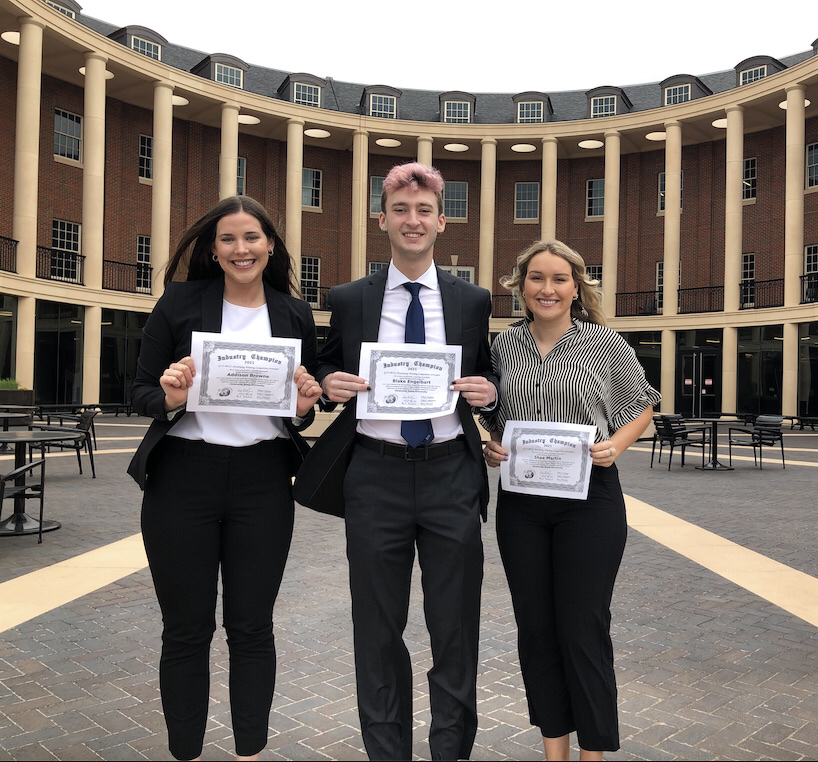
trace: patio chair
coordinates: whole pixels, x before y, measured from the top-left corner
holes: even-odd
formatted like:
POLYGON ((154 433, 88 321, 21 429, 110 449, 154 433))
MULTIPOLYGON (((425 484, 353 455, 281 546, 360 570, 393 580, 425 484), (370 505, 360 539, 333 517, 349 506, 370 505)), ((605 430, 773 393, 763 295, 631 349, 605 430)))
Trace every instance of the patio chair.
POLYGON ((659 445, 659 456, 658 460, 661 464, 662 451, 665 445, 669 446, 670 451, 668 457, 668 470, 670 470, 673 451, 677 447, 681 449, 681 464, 683 468, 685 461, 685 451, 688 446, 702 447, 702 466, 705 461, 705 446, 709 440, 709 428, 705 426, 687 426, 680 414, 661 414, 654 417, 655 430, 652 449, 650 467, 653 467, 654 457, 657 441, 659 445))
POLYGON ((774 446, 779 443, 782 460, 782 467, 785 468, 785 457, 783 443, 783 433, 781 429, 784 416, 770 415, 760 415, 756 418, 752 429, 730 427, 728 431, 729 461, 732 465, 732 447, 752 447, 755 465, 763 470, 763 448, 767 446, 774 446))
POLYGON ((39 499, 39 520, 38 543, 42 543, 42 532, 44 500, 45 464, 44 458, 26 463, 5 474, 0 475, 0 516, 2 512, 2 507, 6 499, 39 499), (33 475, 36 469, 39 469, 39 481, 26 481, 25 476, 29 474, 33 475), (17 484, 18 479, 21 483, 17 484))
POLYGON ((32 429, 51 431, 69 431, 75 434, 79 429, 84 435, 79 439, 71 439, 51 441, 44 444, 44 448, 49 450, 53 447, 60 449, 72 449, 76 451, 80 474, 83 473, 81 457, 81 450, 85 450, 89 457, 93 478, 95 478, 93 423, 95 417, 99 411, 95 409, 84 409, 76 417, 76 427, 41 424, 33 424, 32 429))

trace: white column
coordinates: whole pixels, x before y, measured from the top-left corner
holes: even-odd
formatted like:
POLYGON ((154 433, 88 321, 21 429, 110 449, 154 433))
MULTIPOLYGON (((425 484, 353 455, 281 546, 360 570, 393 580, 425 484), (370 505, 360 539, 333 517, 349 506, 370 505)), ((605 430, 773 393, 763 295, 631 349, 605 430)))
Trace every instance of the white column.
POLYGON ((234 103, 223 103, 221 117, 221 148, 219 162, 219 198, 222 199, 236 195, 237 185, 238 139, 238 121, 239 107, 234 103))
POLYGON ((661 333, 660 389, 662 396, 660 407, 661 412, 671 414, 675 412, 675 406, 676 334, 674 330, 664 329, 661 333))
POLYGON ((782 377, 782 415, 789 416, 798 414, 797 390, 798 386, 799 350, 798 323, 786 322, 783 327, 782 366, 783 370, 782 377))
MULTIPOLYGON (((725 192, 725 242, 724 265, 724 309, 727 313, 739 310, 739 285, 741 277, 741 263, 743 243, 742 233, 743 211, 742 199, 744 148, 744 131, 743 108, 738 105, 727 109, 726 163, 725 192)), ((724 410, 734 410, 725 406, 724 410)))
POLYGON ((737 336, 738 332, 735 326, 726 325, 723 330, 722 339, 722 399, 721 410, 729 412, 737 412, 737 336))
POLYGON ((352 197, 352 214, 350 279, 355 280, 365 275, 367 238, 367 221, 369 216, 368 193, 368 142, 369 134, 366 130, 358 129, 353 136, 352 197))
POLYGON ((497 141, 492 138, 486 138, 481 141, 482 150, 481 159, 480 216, 479 231, 478 268, 479 275, 478 280, 479 285, 493 293, 494 270, 493 266, 494 246, 495 208, 496 184, 496 151, 497 141))
MULTIPOLYGON (((17 273, 32 280, 36 274, 39 156, 43 23, 30 18, 21 18, 20 23, 20 43, 18 55, 16 109, 16 128, 14 140, 14 175, 12 235, 17 242, 17 273)), ((34 388, 35 297, 17 297, 15 377, 25 387, 34 388)))
POLYGON ((421 136, 417 138, 417 160, 418 162, 427 166, 432 166, 432 149, 434 138, 427 136, 421 136))
POLYGON ((541 236, 542 240, 552 240, 557 238, 556 227, 557 183, 557 156, 558 140, 553 137, 544 137, 541 142, 543 147, 542 170, 542 203, 541 236))
POLYGON ((785 221, 784 234, 784 307, 791 307, 800 304, 800 276, 803 272, 804 250, 805 120, 805 87, 799 84, 787 87, 786 132, 785 221))
POLYGON ((152 294, 158 297, 163 293, 164 269, 170 257, 170 218, 172 163, 172 133, 173 123, 172 86, 165 82, 156 82, 154 86, 153 137, 153 165, 151 227, 152 294))
POLYGON ((612 130, 605 133, 604 213, 603 222, 602 281, 603 308, 606 319, 616 316, 616 293, 617 289, 620 187, 621 142, 619 131, 612 130))
MULTIPOLYGON (((680 247, 681 189, 681 156, 682 152, 681 123, 677 121, 665 123, 666 137, 664 237, 663 315, 677 315, 678 302, 680 247)), ((603 280, 606 277, 603 267, 603 280)))
POLYGON ((289 119, 287 127, 287 144, 285 238, 285 242, 289 253, 293 260, 296 276, 300 285, 301 269, 302 196, 303 174, 303 133, 304 121, 296 119, 289 119))

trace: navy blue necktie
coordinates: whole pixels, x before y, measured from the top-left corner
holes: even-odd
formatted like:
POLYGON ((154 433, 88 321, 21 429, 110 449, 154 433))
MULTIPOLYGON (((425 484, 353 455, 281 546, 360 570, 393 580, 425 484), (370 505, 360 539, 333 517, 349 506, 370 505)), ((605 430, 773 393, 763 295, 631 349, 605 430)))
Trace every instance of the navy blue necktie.
MULTIPOLYGON (((406 315, 405 330, 405 343, 425 343, 425 326, 423 308, 419 298, 420 283, 405 282, 404 286, 410 293, 412 298, 406 315)), ((401 435, 410 447, 417 447, 423 444, 430 444, 434 437, 431 419, 419 420, 403 421, 401 425, 401 435)))

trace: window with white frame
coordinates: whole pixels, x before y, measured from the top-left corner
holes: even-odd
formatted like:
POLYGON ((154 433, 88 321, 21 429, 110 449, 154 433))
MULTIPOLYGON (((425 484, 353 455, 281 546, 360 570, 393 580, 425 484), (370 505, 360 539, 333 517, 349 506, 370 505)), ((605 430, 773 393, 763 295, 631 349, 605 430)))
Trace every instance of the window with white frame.
POLYGON ((811 303, 818 302, 818 245, 806 245, 804 255, 804 281, 802 289, 802 302, 811 303))
POLYGON ((304 300, 313 306, 318 306, 319 302, 320 268, 320 258, 312 256, 302 256, 301 261, 301 289, 304 300))
POLYGON ((55 109, 54 126, 54 155, 81 162, 82 154, 82 117, 61 109, 55 109))
POLYGON ((297 104, 314 107, 320 107, 321 94, 321 90, 320 86, 304 83, 294 83, 293 98, 293 102, 297 104))
POLYGON ((237 186, 236 195, 246 195, 246 174, 247 162, 246 157, 239 156, 237 159, 237 186))
POLYGON ((383 94, 370 94, 370 116, 377 117, 395 119, 397 115, 397 97, 383 94))
POLYGON ((755 199, 757 190, 757 162, 756 158, 744 158, 743 164, 742 199, 747 200, 755 199))
MULTIPOLYGON (((658 175, 658 200, 657 207, 659 212, 664 212, 666 207, 666 173, 661 171, 658 175)), ((682 170, 680 174, 680 209, 684 207, 683 186, 683 180, 684 174, 682 170)))
POLYGON ((663 296, 664 274, 664 261, 657 261, 655 271, 655 305, 657 313, 662 313, 663 309, 663 296))
POLYGON ((76 15, 74 11, 63 6, 57 2, 53 0, 44 0, 45 4, 70 18, 75 19, 76 15))
POLYGON ((322 189, 322 171, 320 170, 303 168, 302 173, 302 207, 317 209, 321 209, 322 189))
POLYGON ((586 181, 586 217, 600 217, 604 215, 604 179, 591 179, 586 181))
POLYGON ((596 118, 616 115, 617 99, 616 95, 608 95, 604 96, 599 96, 591 98, 591 117, 596 118))
POLYGON ((63 220, 53 219, 52 224, 52 250, 50 268, 50 279, 78 282, 80 245, 81 239, 81 224, 63 220))
POLYGON ((389 262, 369 262, 368 273, 370 276, 381 270, 389 267, 389 262))
POLYGON ((750 307, 754 306, 755 298, 755 255, 751 253, 742 255, 740 291, 740 306, 745 307, 750 307))
POLYGON ((381 200, 383 188, 384 177, 372 176, 370 178, 370 199, 369 210, 371 215, 378 215, 381 211, 381 200))
POLYGON ((149 180, 153 180, 153 160, 152 156, 153 150, 153 137, 145 135, 139 135, 139 178, 149 180))
POLYGON ((806 187, 811 188, 818 187, 818 143, 814 143, 806 146, 806 187))
POLYGON ((154 42, 134 35, 131 38, 131 48, 135 51, 145 56, 158 61, 161 60, 161 46, 154 42))
POLYGON ((136 281, 136 291, 142 293, 151 293, 151 236, 145 235, 137 235, 137 258, 136 281))
POLYGON ((470 103, 466 101, 445 101, 445 107, 444 122, 449 123, 461 123, 466 124, 470 123, 470 103))
POLYGON ((601 282, 602 278, 602 264, 596 264, 594 265, 586 265, 586 274, 589 280, 601 282))
POLYGON ((243 86, 243 71, 239 68, 217 62, 214 66, 214 81, 241 89, 243 86))
POLYGON ((474 283, 474 267, 468 266, 469 267, 445 265, 438 265, 440 269, 453 275, 469 283, 474 283))
POLYGON ((688 83, 666 87, 664 91, 665 97, 665 105, 673 105, 690 101, 691 99, 691 85, 688 83))
POLYGON ((444 215, 449 220, 466 220, 468 217, 468 182, 446 181, 444 185, 443 197, 444 205, 444 215))
POLYGON ((539 217, 539 190, 540 186, 539 182, 520 182, 515 184, 515 208, 514 217, 515 221, 536 221, 539 217))
POLYGON ((543 123, 543 101, 522 101, 517 104, 517 123, 543 123))
POLYGON ((808 275, 813 274, 818 274, 818 245, 807 245, 805 249, 804 270, 804 274, 808 275))
POLYGON ((762 65, 745 70, 740 73, 740 84, 745 85, 767 77, 767 65, 762 65))

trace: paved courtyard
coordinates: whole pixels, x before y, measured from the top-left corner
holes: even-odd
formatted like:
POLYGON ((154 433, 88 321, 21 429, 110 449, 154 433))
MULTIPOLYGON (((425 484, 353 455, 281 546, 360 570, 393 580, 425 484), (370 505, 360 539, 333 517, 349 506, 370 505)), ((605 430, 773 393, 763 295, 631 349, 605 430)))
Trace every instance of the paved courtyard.
MULTIPOLYGON (((725 576, 632 528, 614 599, 613 630, 618 673, 622 750, 606 755, 610 760, 818 760, 818 622, 792 614, 775 594, 762 598, 739 582, 753 567, 725 576)), ((146 567, 73 599, 70 590, 63 603, 4 631, 0 637, 0 760, 119 760, 168 759, 158 688, 159 613, 146 567)), ((270 719, 271 738, 262 760, 365 760, 357 722, 349 605, 342 521, 298 508, 293 545, 276 611, 275 629, 279 660, 277 691, 270 719)), ((684 468, 649 467, 650 443, 640 442, 618 461, 626 495, 686 522, 701 536, 721 538, 759 555, 752 558, 783 564, 782 588, 799 587, 808 598, 818 582, 817 526, 818 433, 786 430, 787 468, 766 451, 763 471, 755 468, 747 450, 731 472, 705 473, 694 469, 698 453, 691 453, 684 468)), ((62 571, 88 553, 138 533, 140 493, 124 470, 148 423, 144 418, 104 415, 98 417, 97 479, 78 474, 74 453, 48 455, 46 515, 63 523, 38 545, 35 536, 0 538, 0 624, 15 613, 5 594, 18 579, 33 600, 75 584, 62 571)), ((517 658, 513 615, 495 540, 493 510, 483 530, 486 556, 478 698, 480 722, 472 760, 541 760, 539 733, 529 725, 517 658)), ((416 683, 415 758, 429 759, 426 737, 429 719, 425 672, 432 666, 416 576, 406 640, 413 655, 416 683)), ((211 712, 203 760, 232 759, 233 752, 226 682, 228 661, 221 629, 214 639, 211 712)), ((0 472, 10 469, 11 456, 0 456, 0 472)), ((712 553, 717 563, 730 563, 717 547, 712 553)))

